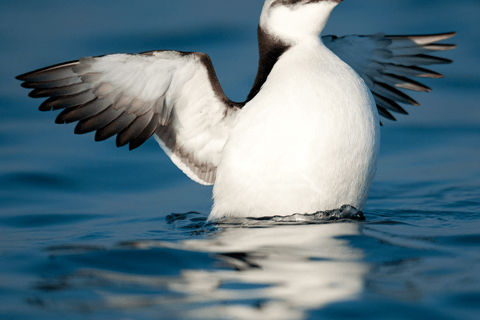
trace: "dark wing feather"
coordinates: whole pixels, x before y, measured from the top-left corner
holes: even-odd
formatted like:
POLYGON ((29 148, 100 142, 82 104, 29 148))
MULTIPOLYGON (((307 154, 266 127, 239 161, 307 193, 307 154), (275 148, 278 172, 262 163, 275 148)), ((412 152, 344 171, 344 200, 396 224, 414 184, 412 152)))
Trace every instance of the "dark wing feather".
POLYGON ((37 70, 17 77, 25 88, 33 89, 28 96, 35 98, 49 98, 40 105, 40 110, 45 111, 64 109, 56 118, 56 123, 65 123, 78 122, 75 128, 75 133, 80 134, 96 131, 95 140, 101 141, 117 135, 116 143, 119 147, 129 144, 130 149, 138 148, 155 133, 162 147, 176 164, 192 179, 202 184, 212 184, 223 147, 229 133, 231 120, 242 105, 231 101, 226 98, 219 84, 209 57, 202 53, 188 53, 172 51, 153 51, 137 55, 122 54, 85 58, 37 70))
POLYGON ((136 118, 136 114, 129 114, 124 112, 110 123, 105 126, 98 128, 95 137, 95 141, 102 141, 107 139, 117 134, 133 122, 136 118))
POLYGON ((398 103, 418 106, 419 103, 398 89, 426 92, 431 92, 430 88, 409 77, 430 78, 442 78, 443 75, 419 66, 451 63, 451 60, 430 55, 435 52, 454 49, 456 45, 436 43, 453 37, 456 32, 439 34, 423 35, 387 36, 383 34, 378 34, 370 36, 347 36, 338 38, 334 36, 323 37, 324 44, 345 62, 351 66, 363 79, 372 92, 376 102, 379 114, 388 119, 396 120, 389 111, 402 114, 408 114, 398 103))

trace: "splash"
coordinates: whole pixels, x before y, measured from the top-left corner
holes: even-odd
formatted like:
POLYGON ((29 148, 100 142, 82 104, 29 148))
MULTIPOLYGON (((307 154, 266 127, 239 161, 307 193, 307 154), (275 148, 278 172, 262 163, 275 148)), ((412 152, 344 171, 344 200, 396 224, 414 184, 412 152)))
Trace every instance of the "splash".
POLYGON ((208 215, 196 212, 180 213, 174 213, 167 216, 166 221, 173 229, 186 231, 192 235, 204 234, 212 233, 222 228, 235 227, 272 227, 278 225, 293 225, 318 224, 336 221, 364 221, 365 219, 363 212, 349 205, 345 205, 338 209, 322 211, 312 214, 294 214, 287 216, 275 216, 255 218, 246 218, 226 217, 215 220, 208 220, 208 215))
POLYGON ((365 218, 362 212, 353 207, 349 205, 345 205, 338 209, 332 210, 322 211, 312 214, 295 214, 288 216, 279 216, 256 218, 251 218, 262 221, 266 221, 270 220, 276 222, 323 222, 327 221, 350 220, 358 220, 362 221, 366 219, 365 218))

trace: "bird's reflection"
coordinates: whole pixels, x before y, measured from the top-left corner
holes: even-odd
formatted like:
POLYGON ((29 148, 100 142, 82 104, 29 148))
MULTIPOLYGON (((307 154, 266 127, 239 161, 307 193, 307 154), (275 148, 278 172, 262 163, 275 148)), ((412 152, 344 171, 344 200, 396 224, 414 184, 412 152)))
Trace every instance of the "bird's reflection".
POLYGON ((221 260, 239 272, 234 272, 220 269, 209 273, 207 278, 202 270, 185 270, 183 277, 186 282, 182 290, 197 302, 207 302, 212 303, 228 300, 230 304, 224 306, 207 308, 211 317, 226 315, 240 319, 263 318, 267 316, 271 318, 302 318, 304 311, 322 306, 330 302, 353 299, 363 290, 363 278, 368 272, 367 264, 363 262, 363 253, 361 249, 351 248, 342 237, 361 234, 361 225, 356 223, 328 223, 324 224, 279 226, 268 228, 227 228, 210 239, 185 241, 181 245, 183 249, 212 252, 221 260), (241 308, 230 303, 234 300, 240 300, 255 299, 264 302, 262 307, 243 304, 241 308), (237 291, 234 286, 223 290, 222 284, 236 284, 248 284, 263 285, 259 288, 245 289, 241 287, 237 291), (205 290, 189 290, 197 287, 200 282, 205 282, 205 290), (215 290, 211 290, 213 283, 217 284, 215 290))
MULTIPOLYGON (((319 308, 329 303, 354 299, 363 291, 365 276, 369 270, 361 249, 351 247, 346 237, 361 234, 362 224, 353 221, 315 224, 292 224, 269 226, 260 224, 237 226, 221 225, 219 230, 202 239, 191 238, 180 242, 148 241, 135 241, 122 243, 113 250, 92 251, 88 253, 74 253, 85 257, 76 259, 77 271, 62 277, 62 286, 57 290, 95 288, 96 302, 89 305, 92 309, 133 310, 188 319, 218 319, 222 318, 243 319, 303 319, 309 310, 319 308), (136 258, 138 263, 154 264, 142 273, 131 269, 122 269, 121 264, 134 263, 136 258), (176 267, 181 271, 171 275, 162 268, 178 259, 183 264, 176 267)), ((50 277, 37 287, 49 289, 55 293, 54 283, 50 277)), ((70 256, 74 255, 67 248, 63 251, 56 248, 55 252, 70 256)), ((71 308, 75 301, 64 302, 71 308)))

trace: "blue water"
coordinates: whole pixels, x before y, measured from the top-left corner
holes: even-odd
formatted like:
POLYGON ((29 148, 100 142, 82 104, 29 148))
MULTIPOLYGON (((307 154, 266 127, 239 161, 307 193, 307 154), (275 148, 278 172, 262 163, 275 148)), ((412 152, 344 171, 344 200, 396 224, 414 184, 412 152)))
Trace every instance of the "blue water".
POLYGON ((113 140, 94 144, 92 135, 74 136, 73 125, 54 125, 54 113, 38 113, 39 100, 30 99, 13 76, 38 68, 81 57, 118 52, 138 52, 155 49, 173 49, 206 52, 211 56, 224 90, 232 100, 244 100, 255 75, 257 54, 255 34, 262 1, 185 0, 167 1, 32 1, 23 0, 0 2, 0 209, 0 319, 430 319, 480 319, 480 135, 479 76, 480 32, 477 19, 480 9, 479 1, 436 1, 391 0, 345 1, 333 12, 326 34, 419 33, 459 31, 452 41, 460 47, 440 55, 456 61, 451 65, 434 67, 447 77, 425 82, 434 92, 413 95, 423 106, 406 108, 411 114, 395 123, 385 121, 382 130, 382 148, 377 175, 364 213, 366 220, 283 222, 251 220, 225 220, 215 224, 206 223, 211 202, 211 188, 197 185, 182 174, 152 140, 133 152, 115 147, 113 140))

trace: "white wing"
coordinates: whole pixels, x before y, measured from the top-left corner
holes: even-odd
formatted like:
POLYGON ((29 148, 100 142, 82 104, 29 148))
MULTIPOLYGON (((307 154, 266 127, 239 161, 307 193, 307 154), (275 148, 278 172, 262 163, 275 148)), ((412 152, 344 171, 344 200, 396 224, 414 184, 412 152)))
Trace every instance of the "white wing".
POLYGON ((242 104, 230 101, 223 93, 208 55, 201 53, 189 53, 173 51, 152 51, 136 55, 120 54, 86 58, 49 67, 18 76, 17 79, 25 81, 21 86, 35 89, 28 95, 35 98, 50 97, 39 106, 42 111, 65 109, 57 116, 56 123, 67 123, 79 121, 74 133, 81 134, 96 130, 95 140, 102 141, 117 134, 116 142, 119 147, 129 144, 130 150, 138 147, 154 134, 159 143, 176 165, 192 179, 202 184, 213 184, 223 148, 235 117, 242 104))
POLYGON ((353 35, 338 38, 334 36, 326 36, 322 38, 325 45, 340 58, 354 69, 364 80, 372 92, 376 102, 379 114, 390 120, 396 120, 390 112, 408 114, 398 103, 409 104, 418 106, 418 103, 399 89, 428 92, 432 90, 420 83, 411 79, 411 77, 440 78, 444 75, 419 67, 427 65, 451 63, 451 60, 428 55, 433 52, 454 49, 456 45, 442 44, 436 42, 454 37, 455 32, 442 34, 407 36, 387 36, 383 34, 379 34, 368 36, 361 36, 353 35))

